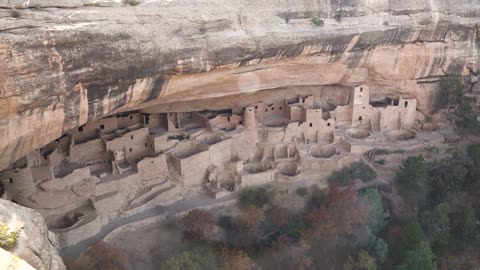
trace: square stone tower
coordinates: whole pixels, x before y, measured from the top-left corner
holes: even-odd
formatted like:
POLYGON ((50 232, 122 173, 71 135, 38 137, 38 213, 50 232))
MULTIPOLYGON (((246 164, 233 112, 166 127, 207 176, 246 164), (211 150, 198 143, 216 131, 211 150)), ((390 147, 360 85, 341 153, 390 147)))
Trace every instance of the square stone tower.
POLYGON ((369 117, 369 87, 366 85, 361 85, 354 88, 353 104, 352 115, 352 126, 361 125, 359 124, 368 123, 369 117))

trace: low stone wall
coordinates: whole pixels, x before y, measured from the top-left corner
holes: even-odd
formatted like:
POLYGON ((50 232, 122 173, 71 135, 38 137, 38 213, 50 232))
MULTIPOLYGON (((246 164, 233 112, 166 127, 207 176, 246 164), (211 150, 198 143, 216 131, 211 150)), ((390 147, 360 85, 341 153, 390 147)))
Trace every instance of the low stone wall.
POLYGON ((90 222, 83 225, 64 232, 60 232, 56 234, 60 249, 72 246, 88 238, 89 237, 99 233, 101 231, 102 227, 108 224, 108 219, 100 216, 99 216, 90 222))
POLYGON ((240 176, 241 186, 242 187, 247 187, 261 185, 271 182, 275 180, 275 171, 273 170, 268 170, 268 171, 250 174, 249 173, 245 173, 240 176))
POLYGON ((73 186, 78 183, 85 179, 87 179, 91 177, 90 169, 89 167, 86 167, 78 169, 75 170, 70 174, 64 177, 60 178, 56 178, 45 182, 40 185, 43 189, 48 190, 63 190, 69 187, 73 186))
POLYGON ((301 165, 303 169, 308 170, 315 170, 319 169, 324 170, 332 170, 336 169, 337 158, 328 158, 324 159, 320 158, 302 158, 301 161, 301 165))

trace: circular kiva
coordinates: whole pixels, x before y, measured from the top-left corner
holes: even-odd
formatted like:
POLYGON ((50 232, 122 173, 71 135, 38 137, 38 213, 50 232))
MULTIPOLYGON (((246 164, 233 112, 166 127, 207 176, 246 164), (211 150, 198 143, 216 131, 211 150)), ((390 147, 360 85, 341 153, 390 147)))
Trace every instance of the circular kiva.
POLYGON ((404 141, 414 139, 416 134, 414 132, 406 130, 392 130, 386 132, 385 135, 387 138, 399 141, 404 141))
POLYGON ((296 162, 281 162, 277 164, 277 169, 278 173, 279 173, 286 176, 293 176, 297 175, 297 167, 298 167, 296 162))
POLYGON ((345 134, 349 137, 351 138, 358 139, 362 139, 366 138, 370 136, 370 132, 368 130, 364 129, 355 128, 351 128, 351 129, 346 130, 345 134))
POLYGON ((318 145, 320 146, 313 146, 310 150, 311 157, 312 156, 316 158, 329 158, 336 154, 336 149, 334 146, 328 145, 322 146, 318 145))

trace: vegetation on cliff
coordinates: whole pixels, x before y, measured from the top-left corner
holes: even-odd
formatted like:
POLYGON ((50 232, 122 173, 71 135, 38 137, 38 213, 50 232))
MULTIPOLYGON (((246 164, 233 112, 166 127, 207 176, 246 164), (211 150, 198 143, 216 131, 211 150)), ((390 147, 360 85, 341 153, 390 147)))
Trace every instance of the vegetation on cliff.
POLYGON ((18 232, 13 231, 5 224, 0 224, 0 248, 2 248, 8 251, 12 250, 15 246, 17 241, 18 236, 18 232))

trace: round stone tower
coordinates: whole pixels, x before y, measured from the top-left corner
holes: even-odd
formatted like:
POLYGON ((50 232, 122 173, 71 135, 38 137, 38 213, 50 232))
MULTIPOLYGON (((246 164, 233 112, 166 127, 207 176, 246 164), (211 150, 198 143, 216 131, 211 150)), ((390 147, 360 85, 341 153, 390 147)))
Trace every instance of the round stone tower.
POLYGON ((246 107, 244 111, 243 119, 244 125, 244 127, 248 129, 255 128, 256 126, 255 112, 253 107, 246 107))

